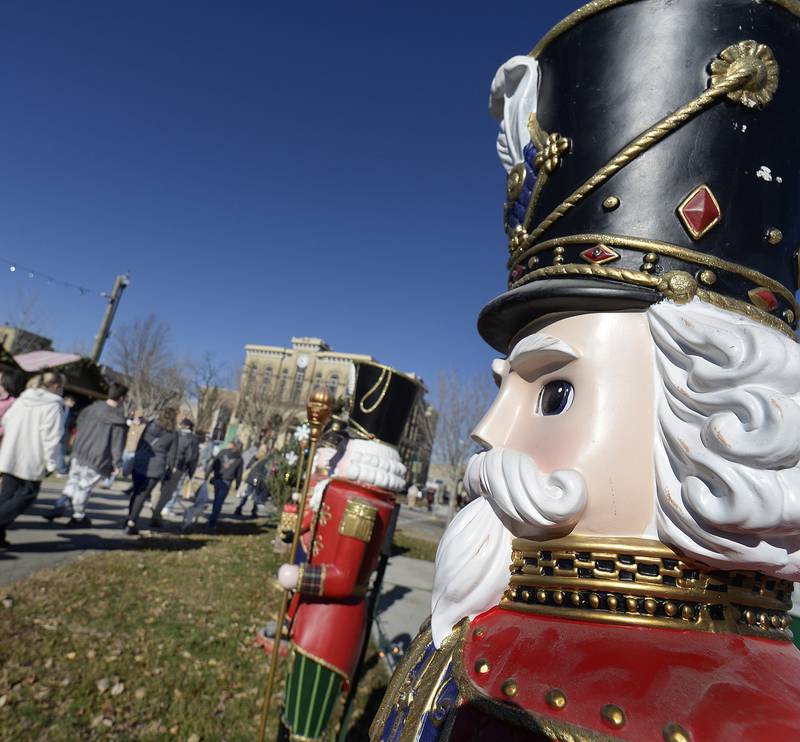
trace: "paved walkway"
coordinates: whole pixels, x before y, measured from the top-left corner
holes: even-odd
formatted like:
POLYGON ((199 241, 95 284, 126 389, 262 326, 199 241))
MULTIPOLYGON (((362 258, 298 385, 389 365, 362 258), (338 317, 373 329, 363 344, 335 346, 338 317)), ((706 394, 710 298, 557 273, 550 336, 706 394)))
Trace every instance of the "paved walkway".
MULTIPOLYGON (((48 512, 60 494, 66 477, 51 477, 44 482, 39 496, 33 506, 9 527, 7 537, 12 547, 0 551, 0 586, 7 585, 25 577, 38 570, 57 566, 96 552, 131 548, 131 544, 137 537, 126 536, 121 532, 126 518, 129 498, 123 493, 131 484, 126 481, 116 482, 111 490, 97 488, 88 502, 87 513, 92 522, 91 528, 74 528, 66 525, 66 519, 62 518, 50 524, 41 515, 48 512)), ((230 493, 223 508, 223 515, 231 516, 238 500, 230 493)), ((140 529, 149 523, 150 509, 146 504, 140 517, 140 529)), ((180 523, 168 524, 168 529, 177 531, 180 523)))
POLYGON ((392 670, 397 661, 407 649, 423 621, 431 614, 431 595, 434 567, 432 562, 401 556, 395 556, 390 559, 385 576, 378 609, 379 615, 373 629, 373 639, 377 645, 387 651, 387 660, 392 670), (392 652, 392 647, 396 647, 396 652, 392 652))

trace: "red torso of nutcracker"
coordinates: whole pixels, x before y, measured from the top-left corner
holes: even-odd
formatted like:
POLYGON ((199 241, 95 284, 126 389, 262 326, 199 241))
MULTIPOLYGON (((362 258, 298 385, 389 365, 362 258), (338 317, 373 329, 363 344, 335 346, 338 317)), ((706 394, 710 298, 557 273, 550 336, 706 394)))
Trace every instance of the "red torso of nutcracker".
POLYGON ((710 634, 694 631, 601 624, 547 616, 521 615, 498 607, 474 619, 465 631, 456 673, 461 679, 463 711, 457 717, 450 740, 468 740, 487 734, 486 738, 531 739, 531 733, 546 730, 600 735, 631 740, 757 740, 800 739, 800 690, 795 680, 800 674, 800 656, 791 642, 726 633, 710 634), (470 713, 481 705, 491 713, 470 713), (504 724, 513 717, 516 723, 504 724))
MULTIPOLYGON (((301 565, 298 581, 299 604, 296 609, 290 638, 297 650, 336 670, 348 681, 353 675, 363 640, 366 619, 365 598, 371 575, 376 566, 394 508, 394 494, 385 490, 334 478, 326 487, 319 508, 313 546, 307 563, 301 565)), ((304 524, 308 528, 316 514, 310 512, 304 524)))

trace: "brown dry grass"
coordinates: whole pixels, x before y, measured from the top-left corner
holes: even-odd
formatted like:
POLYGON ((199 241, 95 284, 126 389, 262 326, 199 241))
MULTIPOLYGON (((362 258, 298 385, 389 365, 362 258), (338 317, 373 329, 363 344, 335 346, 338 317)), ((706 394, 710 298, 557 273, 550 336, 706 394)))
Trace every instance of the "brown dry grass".
MULTIPOLYGON (((276 607, 277 595, 267 584, 279 561, 272 549, 273 532, 251 524, 221 535, 167 536, 140 539, 130 550, 94 555, 61 568, 43 571, 8 588, 0 609, 0 740, 254 740, 267 665, 263 652, 253 644, 256 632, 276 607)), ((371 655, 367 664, 371 668, 360 688, 348 740, 362 739, 387 680, 383 666, 371 655)), ((275 712, 267 739, 274 739, 275 712)))

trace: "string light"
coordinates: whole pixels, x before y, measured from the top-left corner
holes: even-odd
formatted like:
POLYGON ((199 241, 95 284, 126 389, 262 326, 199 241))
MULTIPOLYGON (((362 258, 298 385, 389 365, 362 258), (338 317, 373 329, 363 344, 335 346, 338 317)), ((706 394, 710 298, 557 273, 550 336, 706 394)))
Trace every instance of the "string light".
POLYGON ((81 296, 92 295, 97 295, 103 298, 107 298, 107 293, 59 279, 51 275, 43 273, 35 269, 21 265, 16 262, 0 257, 0 263, 6 264, 10 273, 17 273, 18 269, 26 273, 28 279, 40 279, 45 281, 47 286, 58 285, 67 288, 77 290, 81 296))

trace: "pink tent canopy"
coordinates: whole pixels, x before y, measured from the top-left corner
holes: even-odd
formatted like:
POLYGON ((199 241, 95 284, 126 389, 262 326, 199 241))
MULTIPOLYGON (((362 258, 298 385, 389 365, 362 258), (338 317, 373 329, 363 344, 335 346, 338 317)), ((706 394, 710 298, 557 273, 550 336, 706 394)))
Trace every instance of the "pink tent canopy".
POLYGON ((14 356, 14 360, 24 371, 33 372, 48 368, 55 368, 73 363, 80 360, 81 356, 77 354, 59 352, 44 350, 40 350, 19 354, 14 356))

